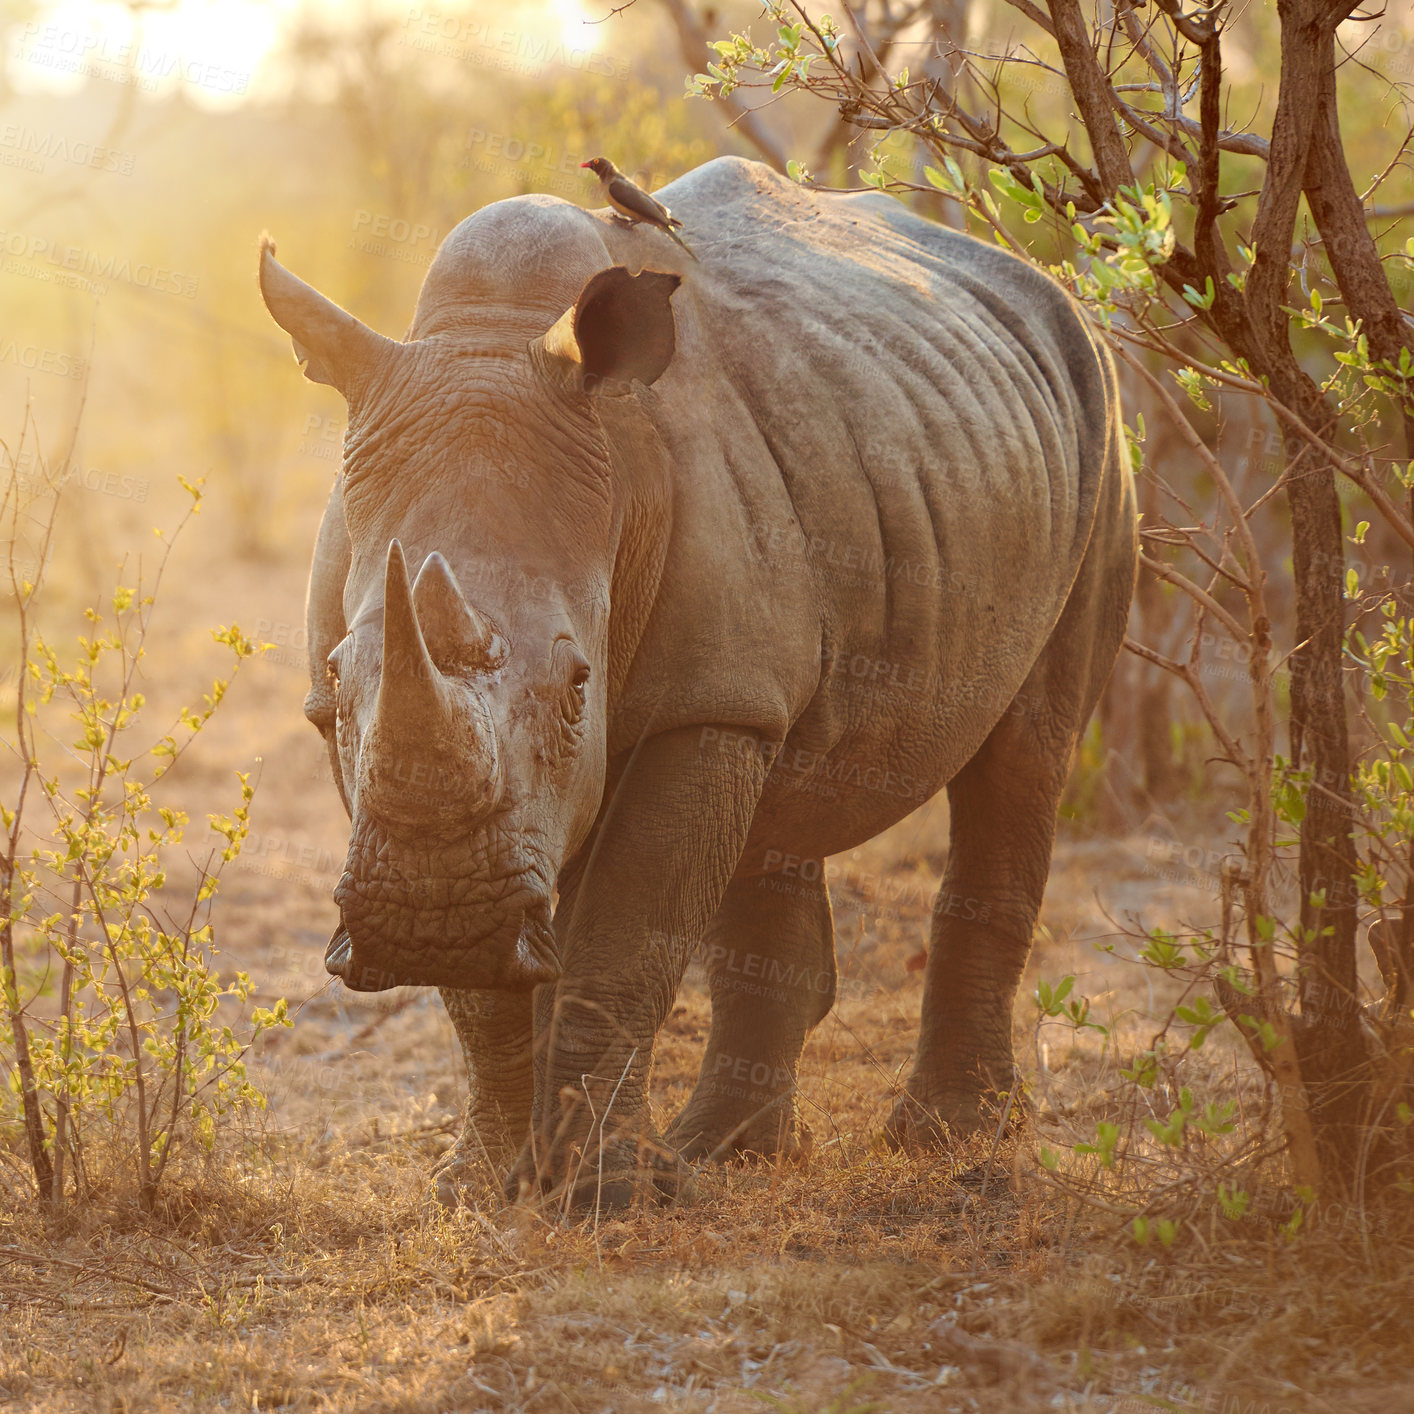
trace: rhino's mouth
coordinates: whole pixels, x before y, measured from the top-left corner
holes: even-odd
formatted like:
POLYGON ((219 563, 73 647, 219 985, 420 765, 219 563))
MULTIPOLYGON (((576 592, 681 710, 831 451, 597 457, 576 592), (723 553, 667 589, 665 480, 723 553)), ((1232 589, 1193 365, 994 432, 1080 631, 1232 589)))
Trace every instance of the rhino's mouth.
POLYGON ((326 949, 325 968, 354 991, 379 991, 398 986, 442 986, 463 989, 527 990, 560 976, 559 960, 551 922, 551 869, 526 835, 512 831, 502 816, 469 837, 428 837, 401 842, 369 816, 356 815, 348 860, 333 896, 341 921, 326 949))
POLYGON ((325 971, 340 978, 349 991, 374 992, 401 986, 444 986, 462 989, 527 990, 560 976, 559 958, 548 920, 527 909, 515 927, 501 927, 471 950, 417 957, 374 940, 361 941, 341 919, 325 950, 325 971))

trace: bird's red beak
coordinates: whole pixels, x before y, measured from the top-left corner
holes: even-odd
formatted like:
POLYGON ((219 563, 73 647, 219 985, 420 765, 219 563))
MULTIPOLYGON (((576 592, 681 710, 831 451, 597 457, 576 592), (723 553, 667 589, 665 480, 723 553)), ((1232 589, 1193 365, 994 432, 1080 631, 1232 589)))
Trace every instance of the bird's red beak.
POLYGON ((592 161, 581 162, 580 167, 583 168, 590 168, 594 165, 592 161))

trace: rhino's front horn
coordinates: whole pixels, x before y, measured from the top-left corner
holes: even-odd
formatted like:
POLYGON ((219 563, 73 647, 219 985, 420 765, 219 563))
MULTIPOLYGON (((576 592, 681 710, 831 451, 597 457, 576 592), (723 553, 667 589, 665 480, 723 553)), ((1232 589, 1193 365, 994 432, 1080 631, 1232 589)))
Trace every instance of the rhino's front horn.
POLYGON ((433 552, 424 562, 413 589, 415 613, 426 645, 434 661, 444 672, 456 670, 491 670, 503 663, 506 653, 506 643, 488 621, 467 602, 445 558, 438 552, 433 552))
POLYGON ((390 827, 414 832, 458 828, 486 816, 501 796, 500 766, 493 725, 482 699, 468 685, 445 677, 431 657, 421 628, 401 546, 396 539, 391 542, 386 560, 382 674, 373 722, 361 748, 357 806, 368 810, 390 827))
POLYGON ((291 336, 296 357, 309 380, 334 387, 348 400, 375 378, 386 362, 403 346, 377 333, 285 269, 275 257, 275 243, 266 233, 261 239, 259 279, 262 296, 273 319, 291 336))

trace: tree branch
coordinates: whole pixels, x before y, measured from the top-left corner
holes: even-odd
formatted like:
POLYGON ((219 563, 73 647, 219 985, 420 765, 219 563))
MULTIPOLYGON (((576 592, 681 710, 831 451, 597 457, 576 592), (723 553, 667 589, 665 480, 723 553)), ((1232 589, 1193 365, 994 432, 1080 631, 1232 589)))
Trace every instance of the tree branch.
POLYGON ((1235 642, 1245 644, 1251 637, 1250 630, 1244 628, 1236 618, 1204 589, 1172 566, 1149 556, 1140 551, 1140 562, 1153 573, 1181 590, 1220 622, 1235 642))
MULTIPOLYGON (((684 0, 662 0, 677 30, 681 54, 690 74, 704 72, 713 57, 707 36, 696 16, 684 0)), ((730 125, 750 141, 769 165, 782 173, 786 172, 787 157, 765 124, 755 112, 730 95, 719 95, 717 100, 732 116, 730 125)))
POLYGON ((1100 180, 1108 195, 1133 182, 1134 177, 1128 154, 1111 112, 1110 85, 1097 60, 1077 0, 1050 0, 1053 31, 1081 117, 1094 150, 1100 180))

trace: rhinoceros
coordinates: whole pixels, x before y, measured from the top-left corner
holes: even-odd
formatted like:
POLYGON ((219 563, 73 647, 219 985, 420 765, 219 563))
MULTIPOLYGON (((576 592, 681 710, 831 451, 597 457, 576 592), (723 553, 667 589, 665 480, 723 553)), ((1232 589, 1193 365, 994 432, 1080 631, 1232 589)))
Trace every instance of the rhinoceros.
POLYGON ((472 1083, 464 1133, 439 1171, 444 1198, 489 1158, 513 1193, 582 1191, 588 1173, 602 1203, 675 1187, 693 1160, 799 1152, 796 1076, 805 1038, 833 1006, 837 961, 822 860, 866 841, 947 787, 951 846, 931 925, 917 1054, 886 1131, 901 1146, 975 1128, 1014 1078, 1010 1016, 1050 866, 1057 809, 1072 754, 1121 646, 1136 568, 1136 517, 1111 360, 1062 287, 1005 250, 928 222, 882 194, 818 195, 748 160, 720 158, 659 193, 684 222, 696 262, 656 231, 538 194, 488 204, 449 233, 428 270, 406 339, 383 337, 285 270, 263 238, 259 286, 309 379, 334 386, 349 404, 344 460, 316 546, 307 610, 312 683, 305 714, 324 735, 352 830, 326 966, 350 987, 437 986, 463 1046, 472 1083), (694 955, 708 972, 712 1026, 694 1093, 663 1136, 653 1131, 648 1096, 655 1039, 694 955))

